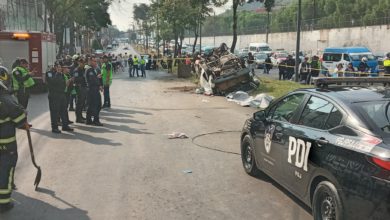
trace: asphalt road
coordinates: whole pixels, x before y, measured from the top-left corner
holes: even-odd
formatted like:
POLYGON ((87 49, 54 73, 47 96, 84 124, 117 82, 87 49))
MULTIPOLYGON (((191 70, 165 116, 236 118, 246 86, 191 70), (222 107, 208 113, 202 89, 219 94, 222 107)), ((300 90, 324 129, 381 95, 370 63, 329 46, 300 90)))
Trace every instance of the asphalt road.
MULTIPOLYGON (((33 125, 32 136, 37 162, 42 168, 43 174, 39 192, 34 191, 33 183, 36 172, 30 161, 26 135, 22 130, 18 130, 19 159, 16 171, 16 183, 19 189, 13 194, 16 206, 11 212, 0 216, 0 220, 89 219, 170 219, 262 219, 283 220, 312 219, 310 210, 266 176, 250 177, 243 171, 239 150, 239 133, 245 121, 256 109, 244 108, 226 101, 223 97, 210 97, 194 94, 191 83, 161 72, 147 72, 147 78, 128 78, 126 73, 115 75, 111 92, 112 108, 101 112, 103 127, 92 127, 81 124, 74 124, 75 132, 57 135, 50 132, 50 123, 47 98, 47 94, 33 95, 30 101, 29 116, 33 125), (167 134, 175 131, 184 133, 191 138, 185 139, 168 139, 167 134), (198 145, 230 152, 228 153, 203 148, 198 145)), ((70 111, 70 117, 74 121, 74 114, 70 111)))

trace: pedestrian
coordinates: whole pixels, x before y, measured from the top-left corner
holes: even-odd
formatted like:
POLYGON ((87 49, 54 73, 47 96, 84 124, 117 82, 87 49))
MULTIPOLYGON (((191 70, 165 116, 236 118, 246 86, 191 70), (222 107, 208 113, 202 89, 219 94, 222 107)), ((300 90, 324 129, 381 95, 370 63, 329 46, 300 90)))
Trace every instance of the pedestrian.
POLYGON ((318 77, 320 72, 321 64, 319 61, 319 57, 315 55, 312 58, 312 60, 310 64, 310 72, 309 76, 307 80, 307 84, 311 84, 311 78, 314 77, 318 77))
POLYGON ((107 56, 103 56, 103 63, 101 69, 102 75, 102 79, 104 94, 104 101, 103 108, 108 107, 106 108, 110 108, 111 107, 110 96, 110 87, 112 83, 113 73, 113 69, 112 65, 109 61, 107 56))
POLYGON ((292 56, 293 55, 288 55, 287 59, 286 60, 286 79, 290 80, 292 77, 295 71, 294 72, 295 68, 295 61, 292 56))
POLYGON ((76 110, 75 108, 76 122, 79 123, 85 123, 86 118, 82 116, 82 112, 85 107, 86 103, 86 99, 88 91, 88 85, 85 76, 85 62, 83 58, 79 58, 78 61, 78 66, 75 70, 73 74, 77 97, 76 98, 76 110))
POLYGON ((29 69, 29 64, 27 60, 23 58, 24 59, 19 59, 19 61, 14 62, 17 63, 15 68, 13 69, 12 74, 12 79, 13 91, 15 94, 19 103, 23 106, 23 108, 27 110, 28 103, 30 95, 30 89, 35 85, 35 81, 33 80, 32 76, 35 72, 36 71, 30 72, 29 73, 28 67, 29 69))
POLYGON ((248 67, 252 74, 255 74, 254 67, 253 67, 255 60, 255 59, 251 52, 248 53, 248 57, 247 64, 248 62, 248 67))
POLYGON ((147 56, 146 70, 151 70, 152 61, 152 57, 149 53, 147 56))
POLYGON ((361 60, 361 61, 358 66, 358 69, 360 76, 363 76, 368 75, 366 73, 370 72, 370 68, 368 64, 367 63, 368 60, 367 57, 363 57, 361 60))
POLYGON ((185 65, 191 65, 191 60, 188 54, 187 53, 185 60, 185 65))
POLYGON ((145 64, 146 62, 144 58, 145 57, 141 55, 140 64, 141 73, 141 77, 146 77, 146 73, 145 68, 146 68, 145 64))
POLYGON ((267 58, 265 59, 264 70, 264 74, 269 74, 271 69, 272 69, 273 65, 272 64, 271 55, 267 55, 267 58))
POLYGON ((135 76, 135 72, 137 73, 137 77, 139 77, 139 71, 138 73, 139 69, 139 60, 137 56, 138 55, 134 55, 133 62, 133 69, 132 76, 135 76))
POLYGON ((342 63, 338 63, 336 67, 332 74, 332 77, 336 78, 339 77, 343 77, 344 75, 344 68, 342 63))
POLYGON ((309 75, 310 64, 308 63, 308 59, 310 58, 306 57, 305 57, 303 62, 301 64, 300 62, 299 69, 299 77, 300 83, 305 84, 306 84, 308 75, 309 75))
POLYGON ((14 98, 11 92, 11 80, 12 78, 5 67, 0 66, 0 132, 0 182, 0 213, 4 213, 12 209, 14 205, 11 199, 12 190, 14 189, 14 175, 18 157, 16 135, 16 128, 20 128, 29 129, 30 127, 27 122, 25 110, 14 98))
POLYGON ((155 55, 153 55, 153 61, 152 59, 153 66, 153 70, 157 70, 157 63, 158 57, 155 55))
MULTIPOLYGON (((71 99, 72 90, 74 90, 74 78, 71 76, 70 71, 71 66, 67 66, 65 63, 62 67, 63 75, 65 79, 66 83, 65 93, 66 97, 65 110, 63 110, 67 113, 65 115, 67 119, 67 123, 70 124, 71 124, 74 122, 69 120, 68 109, 71 99)), ((69 62, 68 63, 69 65, 69 62)))
POLYGON ((130 53, 128 60, 129 69, 128 67, 129 77, 133 77, 132 70, 133 72, 133 58, 131 54, 130 53))
POLYGON ((97 61, 95 57, 89 57, 88 67, 86 69, 86 78, 89 88, 87 98, 88 107, 87 109, 86 124, 88 125, 103 126, 103 125, 100 121, 100 120, 99 116, 102 104, 101 103, 101 96, 100 92, 103 90, 102 85, 102 76, 101 74, 97 72, 97 61))
POLYGON ((68 123, 69 119, 67 115, 67 108, 66 89, 67 83, 70 83, 66 79, 62 71, 62 68, 58 60, 55 64, 53 69, 49 70, 46 74, 46 79, 48 90, 48 95, 50 115, 52 132, 57 134, 62 132, 58 128, 58 120, 60 117, 62 124, 62 131, 73 131, 73 129, 69 127, 68 123))
POLYGON ((123 57, 124 63, 124 67, 127 68, 128 61, 129 57, 126 51, 123 57))
POLYGON ((286 60, 282 60, 278 65, 279 73, 279 80, 285 80, 286 78, 286 72, 287 66, 286 68, 287 63, 286 65, 286 60))
POLYGON ((356 72, 355 68, 354 68, 352 63, 348 63, 348 64, 344 72, 344 76, 347 77, 353 77, 355 76, 355 72, 356 72))

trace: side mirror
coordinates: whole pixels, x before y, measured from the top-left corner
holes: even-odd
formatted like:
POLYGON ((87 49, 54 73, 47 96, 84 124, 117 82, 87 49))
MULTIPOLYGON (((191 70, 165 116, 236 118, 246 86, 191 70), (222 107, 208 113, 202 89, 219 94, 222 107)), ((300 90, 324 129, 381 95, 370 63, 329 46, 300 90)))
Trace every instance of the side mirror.
POLYGON ((264 110, 260 110, 262 111, 255 112, 253 115, 253 118, 257 121, 265 121, 266 119, 266 115, 264 110))

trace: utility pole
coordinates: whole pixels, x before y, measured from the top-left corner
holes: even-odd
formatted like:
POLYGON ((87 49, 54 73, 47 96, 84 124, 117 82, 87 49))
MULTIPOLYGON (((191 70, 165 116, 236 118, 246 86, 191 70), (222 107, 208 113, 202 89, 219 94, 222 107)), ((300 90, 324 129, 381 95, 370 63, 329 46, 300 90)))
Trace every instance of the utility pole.
POLYGON ((297 21, 297 37, 296 46, 295 63, 295 81, 298 82, 299 78, 299 60, 300 44, 300 40, 301 22, 301 5, 302 1, 300 0, 298 0, 298 4, 297 21))
MULTIPOLYGON (((157 24, 156 23, 157 31, 157 59, 159 59, 160 54, 160 50, 159 46, 160 48, 159 42, 160 44, 160 40, 159 25, 159 11, 158 9, 157 11, 157 16, 156 20, 157 24)), ((157 1, 158 7, 159 10, 160 5, 159 7, 160 0, 159 2, 159 0, 157 1)))
POLYGON ((199 53, 202 54, 201 52, 202 42, 202 28, 201 19, 199 16, 199 37, 200 41, 199 48, 199 53))
POLYGON ((215 27, 215 15, 216 17, 215 12, 214 10, 213 24, 213 28, 214 38, 214 47, 216 46, 215 42, 216 44, 215 39, 216 37, 215 32, 216 28, 215 27))

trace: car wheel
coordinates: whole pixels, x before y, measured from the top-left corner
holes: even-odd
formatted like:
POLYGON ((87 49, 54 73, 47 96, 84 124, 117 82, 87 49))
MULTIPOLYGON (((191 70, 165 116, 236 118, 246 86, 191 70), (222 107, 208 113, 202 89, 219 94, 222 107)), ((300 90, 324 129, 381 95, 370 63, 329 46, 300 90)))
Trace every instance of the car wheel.
POLYGON ((256 160, 254 152, 254 146, 251 139, 249 135, 246 135, 243 140, 241 144, 241 156, 243 164, 244 169, 249 175, 254 176, 258 175, 260 172, 256 164, 256 160))
POLYGON ((343 208, 341 200, 336 188, 331 182, 327 181, 323 181, 318 184, 314 192, 312 203, 313 216, 315 220, 343 220, 343 208))

